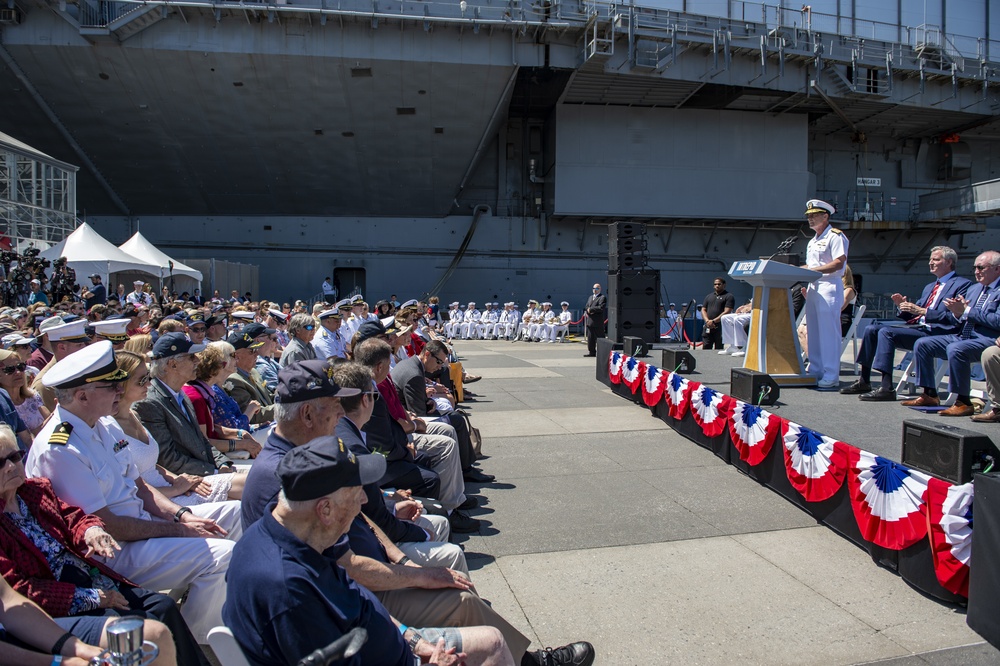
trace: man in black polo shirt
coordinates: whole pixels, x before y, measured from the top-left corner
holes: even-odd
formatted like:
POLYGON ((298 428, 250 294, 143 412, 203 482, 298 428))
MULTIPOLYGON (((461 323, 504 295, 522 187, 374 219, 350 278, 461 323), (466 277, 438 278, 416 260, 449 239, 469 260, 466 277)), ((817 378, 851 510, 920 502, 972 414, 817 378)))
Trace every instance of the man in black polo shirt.
POLYGON ((732 312, 735 306, 734 296, 726 290, 726 281, 721 277, 716 277, 714 281, 714 290, 705 298, 701 311, 704 325, 703 332, 703 349, 706 350, 715 348, 722 349, 723 345, 721 325, 721 317, 732 312))

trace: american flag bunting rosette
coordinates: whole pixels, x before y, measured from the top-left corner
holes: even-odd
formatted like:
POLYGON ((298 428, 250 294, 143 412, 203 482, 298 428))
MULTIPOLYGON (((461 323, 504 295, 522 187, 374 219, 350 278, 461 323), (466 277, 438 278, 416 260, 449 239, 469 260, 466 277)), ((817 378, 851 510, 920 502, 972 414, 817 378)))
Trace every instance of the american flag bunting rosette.
POLYGON ((931 545, 936 576, 941 586, 953 593, 968 597, 973 520, 973 505, 974 491, 972 482, 956 486, 931 476, 928 483, 926 496, 931 545))
POLYGON ((669 415, 673 418, 678 420, 683 418, 688 408, 690 392, 690 381, 675 372, 671 372, 668 376, 664 392, 665 399, 669 406, 669 415))
POLYGON ((849 446, 848 453, 849 468, 847 478, 851 504, 862 536, 868 541, 891 550, 901 550, 915 544, 927 535, 927 523, 924 497, 927 490, 929 476, 883 457, 849 446))
POLYGON ((720 435, 726 430, 732 411, 732 405, 733 399, 729 396, 702 384, 693 385, 690 397, 690 404, 692 417, 701 428, 703 433, 707 437, 716 437, 720 435))
POLYGON ((609 379, 614 384, 620 384, 622 372, 625 356, 619 351, 613 351, 609 358, 609 379))
POLYGON ((795 423, 786 421, 782 427, 786 473, 790 483, 807 501, 816 502, 828 499, 836 493, 843 483, 847 465, 847 445, 795 423))
POLYGON ((650 407, 654 407, 662 400, 667 379, 668 373, 663 370, 652 365, 646 365, 642 387, 642 394, 644 403, 650 407))
POLYGON ((638 360, 634 357, 626 356, 621 374, 622 382, 631 390, 633 394, 638 390, 643 380, 646 364, 638 360))
POLYGON ((758 406, 738 400, 734 400, 733 412, 729 422, 730 435, 733 443, 740 455, 740 459, 752 466, 760 464, 768 455, 781 427, 781 419, 758 406))

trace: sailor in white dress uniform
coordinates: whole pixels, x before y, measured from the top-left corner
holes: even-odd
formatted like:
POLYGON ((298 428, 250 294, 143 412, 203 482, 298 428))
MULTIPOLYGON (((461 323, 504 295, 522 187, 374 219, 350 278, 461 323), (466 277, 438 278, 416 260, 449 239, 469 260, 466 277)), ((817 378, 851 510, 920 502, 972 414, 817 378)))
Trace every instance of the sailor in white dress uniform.
POLYGON ((816 235, 808 243, 806 255, 806 268, 822 273, 821 277, 808 285, 805 304, 809 354, 808 373, 818 378, 817 388, 824 390, 839 388, 841 345, 841 332, 840 317, 844 298, 842 278, 847 262, 849 241, 841 231, 830 226, 829 218, 836 210, 831 204, 817 199, 807 201, 805 214, 809 225, 816 235))

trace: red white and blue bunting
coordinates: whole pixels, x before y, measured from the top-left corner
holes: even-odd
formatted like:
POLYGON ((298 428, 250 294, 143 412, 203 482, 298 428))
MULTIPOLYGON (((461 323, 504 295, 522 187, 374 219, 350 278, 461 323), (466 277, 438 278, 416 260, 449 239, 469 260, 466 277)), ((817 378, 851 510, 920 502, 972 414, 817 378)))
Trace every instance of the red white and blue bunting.
POLYGON ((632 357, 626 355, 621 375, 623 383, 631 390, 633 394, 638 390, 643 380, 646 364, 632 357))
POLYGON ((692 416, 706 437, 716 437, 722 434, 727 428, 732 412, 733 399, 729 396, 714 390, 702 384, 692 384, 692 390, 690 396, 690 403, 692 416))
MULTIPOLYGON (((973 519, 973 483, 956 486, 935 478, 930 478, 926 495, 931 545, 937 579, 943 587, 953 593, 968 597, 973 519)), ((995 562, 986 564, 993 567, 995 562)))
POLYGON ((846 471, 847 461, 847 445, 797 424, 785 421, 782 426, 783 447, 787 477, 794 488, 809 502, 823 501, 833 496, 842 485, 846 471))
POLYGON ((645 369, 644 378, 642 386, 642 394, 644 403, 650 407, 656 406, 663 398, 664 391, 666 384, 668 373, 663 370, 652 365, 647 365, 645 369))
POLYGON ((615 351, 610 355, 609 362, 609 379, 614 384, 620 384, 625 357, 620 351, 615 351))
POLYGON ((901 550, 915 544, 927 535, 927 525, 924 498, 927 488, 929 476, 890 460, 850 446, 848 456, 849 467, 848 484, 851 503, 862 536, 868 541, 891 550, 901 550))
POLYGON ((689 403, 691 383, 685 378, 675 372, 671 372, 668 376, 664 392, 664 396, 669 408, 669 415, 675 419, 682 419, 686 413, 689 403))
POLYGON ((781 427, 781 419, 757 406, 738 400, 734 400, 732 415, 729 421, 729 429, 732 441, 740 455, 740 459, 752 466, 760 464, 767 456, 781 427))

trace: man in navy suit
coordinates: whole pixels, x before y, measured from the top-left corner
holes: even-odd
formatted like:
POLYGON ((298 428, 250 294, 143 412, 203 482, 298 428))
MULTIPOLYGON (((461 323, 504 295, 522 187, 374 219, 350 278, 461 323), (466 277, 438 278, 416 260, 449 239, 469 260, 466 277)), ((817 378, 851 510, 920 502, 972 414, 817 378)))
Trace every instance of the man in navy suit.
POLYGON ((970 287, 965 297, 960 295, 944 301, 947 311, 943 320, 959 327, 959 331, 954 334, 924 337, 915 343, 914 350, 918 370, 917 382, 925 391, 916 399, 902 402, 907 406, 938 406, 939 402, 935 384, 934 358, 948 359, 949 391, 957 396, 953 406, 938 413, 943 416, 971 416, 975 412, 970 400, 971 364, 979 361, 983 352, 995 343, 1000 334, 1000 288, 1000 252, 986 251, 977 257, 974 268, 977 284, 970 287))
POLYGON ((892 374, 895 352, 899 348, 912 350, 917 340, 929 336, 954 334, 959 332, 961 327, 953 323, 945 305, 945 300, 965 294, 972 283, 954 272, 958 256, 951 247, 938 246, 931 249, 929 261, 930 272, 937 279, 925 286, 919 300, 914 303, 898 292, 891 297, 896 305, 898 318, 906 322, 910 327, 888 324, 871 324, 865 331, 857 361, 861 368, 859 380, 841 390, 841 394, 859 394, 859 399, 866 401, 894 401, 896 397, 892 374), (869 380, 873 368, 882 374, 880 386, 873 391, 869 380))

